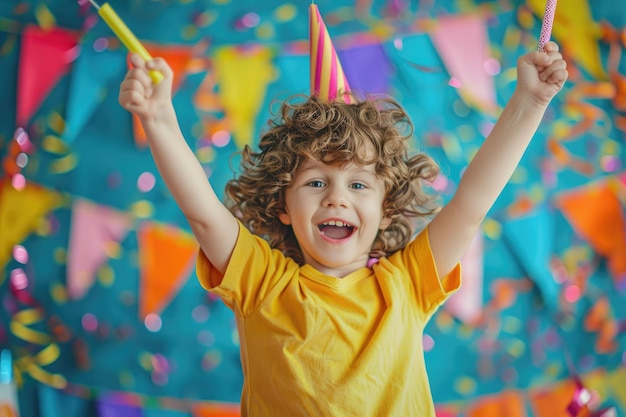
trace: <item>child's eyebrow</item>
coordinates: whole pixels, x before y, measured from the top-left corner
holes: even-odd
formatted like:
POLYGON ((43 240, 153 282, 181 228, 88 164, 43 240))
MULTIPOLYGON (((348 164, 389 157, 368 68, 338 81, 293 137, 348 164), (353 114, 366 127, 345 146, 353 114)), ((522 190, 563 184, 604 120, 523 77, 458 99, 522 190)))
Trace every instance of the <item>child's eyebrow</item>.
POLYGON ((377 176, 375 171, 368 169, 364 167, 360 167, 356 169, 356 172, 360 174, 365 174, 367 175, 376 177, 377 176))
POLYGON ((319 169, 319 166, 317 165, 310 165, 308 166, 307 166, 298 170, 297 175, 300 175, 313 170, 319 169))

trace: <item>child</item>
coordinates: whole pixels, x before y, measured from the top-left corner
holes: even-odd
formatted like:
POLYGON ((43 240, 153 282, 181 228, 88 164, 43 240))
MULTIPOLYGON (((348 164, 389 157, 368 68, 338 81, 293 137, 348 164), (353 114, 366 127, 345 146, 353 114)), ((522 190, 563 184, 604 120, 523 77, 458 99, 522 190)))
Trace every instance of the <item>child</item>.
POLYGON ((517 61, 518 86, 493 129, 467 169, 452 200, 439 211, 433 198, 421 190, 421 183, 435 179, 438 169, 426 155, 406 155, 413 128, 401 107, 393 99, 368 99, 352 104, 311 99, 282 106, 279 117, 261 139, 259 152, 244 149, 241 175, 226 186, 230 209, 221 203, 181 133, 171 101, 172 71, 161 58, 144 63, 138 55, 131 56, 133 66, 122 83, 119 100, 123 107, 139 116, 160 174, 185 215, 201 247, 197 271, 202 286, 220 296, 236 315, 241 345, 241 357, 244 379, 241 406, 243 416, 435 416, 423 357, 422 332, 430 316, 460 284, 459 261, 487 213, 512 174, 538 126, 547 107, 567 79, 566 64, 553 41, 541 52, 528 52, 517 61), (412 240, 412 223, 430 216, 433 220, 412 240), (158 85, 152 84, 146 70, 159 70, 166 78, 158 85))

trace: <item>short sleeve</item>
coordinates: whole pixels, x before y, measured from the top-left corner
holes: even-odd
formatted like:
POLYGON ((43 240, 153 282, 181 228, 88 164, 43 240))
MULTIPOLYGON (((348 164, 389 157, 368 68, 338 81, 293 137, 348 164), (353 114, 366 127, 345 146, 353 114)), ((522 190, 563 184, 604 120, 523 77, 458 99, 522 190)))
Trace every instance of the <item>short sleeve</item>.
POLYGON ((445 277, 439 277, 432 252, 428 236, 428 228, 424 228, 415 238, 402 252, 403 261, 411 277, 417 299, 418 304, 426 318, 430 318, 437 308, 442 305, 447 298, 460 288, 461 282, 461 266, 459 262, 445 277))
POLYGON ((235 311, 241 312, 244 316, 250 314, 289 273, 298 267, 291 259, 287 258, 279 251, 273 250, 265 240, 249 232, 243 225, 239 222, 239 234, 228 265, 223 275, 213 266, 201 249, 196 264, 196 272, 201 286, 210 292, 220 297, 228 307, 235 311))

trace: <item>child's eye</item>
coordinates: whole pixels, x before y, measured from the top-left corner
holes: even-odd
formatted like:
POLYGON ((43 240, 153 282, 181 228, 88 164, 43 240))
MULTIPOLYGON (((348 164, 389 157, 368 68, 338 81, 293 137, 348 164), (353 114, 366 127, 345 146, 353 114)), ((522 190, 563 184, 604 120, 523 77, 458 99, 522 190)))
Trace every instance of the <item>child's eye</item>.
POLYGON ((319 188, 323 187, 325 186, 324 182, 317 180, 313 180, 315 181, 310 181, 307 185, 312 187, 319 188))
POLYGON ((354 183, 350 186, 354 189, 364 189, 368 187, 362 183, 354 183))

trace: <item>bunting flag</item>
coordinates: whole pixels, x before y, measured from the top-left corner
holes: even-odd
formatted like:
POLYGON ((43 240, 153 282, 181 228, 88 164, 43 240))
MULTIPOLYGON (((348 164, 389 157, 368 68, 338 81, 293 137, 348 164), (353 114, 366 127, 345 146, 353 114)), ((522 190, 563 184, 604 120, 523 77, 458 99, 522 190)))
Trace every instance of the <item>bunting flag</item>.
POLYGON ((609 374, 605 368, 600 368, 589 373, 581 376, 582 381, 585 388, 587 389, 603 401, 609 399, 612 393, 610 385, 606 382, 610 381, 609 374))
POLYGON ((571 401, 576 390, 576 383, 572 380, 567 380, 552 386, 529 392, 530 405, 534 412, 533 416, 540 417, 573 417, 567 412, 567 408, 571 401))
POLYGON ((112 394, 110 399, 105 396, 101 399, 97 401, 97 411, 99 417, 144 417, 140 407, 133 405, 126 404, 120 401, 117 401, 112 394))
POLYGON ((616 194, 606 183, 595 183, 581 189, 569 192, 557 198, 555 203, 563 213, 577 233, 588 242, 599 255, 606 258, 608 270, 617 282, 626 279, 626 227, 626 222, 623 208, 616 194))
POLYGON ((8 179, 0 180, 0 266, 5 266, 11 257, 13 246, 23 242, 25 238, 37 228, 42 217, 60 204, 62 200, 60 195, 30 182, 21 190, 16 190, 8 179))
POLYGON ((107 96, 112 95, 117 96, 119 92, 119 85, 124 76, 126 69, 126 55, 120 50, 113 51, 109 50, 97 51, 90 45, 81 45, 81 52, 72 69, 65 119, 65 129, 61 138, 67 143, 72 143, 78 136, 107 96))
MULTIPOLYGON (((440 130, 438 124, 444 125, 449 117, 436 109, 446 108, 450 96, 459 97, 455 92, 449 91, 445 94, 446 87, 449 78, 435 49, 430 38, 427 34, 420 34, 403 39, 401 43, 384 43, 383 47, 386 54, 395 65, 394 88, 412 99, 402 103, 411 117, 414 125, 432 130, 436 132, 440 130)), ((464 157, 462 162, 465 167, 467 163, 464 157)))
POLYGON ((483 238, 482 233, 478 233, 474 238, 468 249, 461 260, 462 270, 462 280, 463 284, 460 289, 449 298, 444 304, 444 308, 454 316, 467 324, 477 324, 482 315, 483 307, 483 238))
POLYGON ((391 79, 393 75, 393 68, 388 58, 380 44, 374 44, 348 49, 339 54, 343 65, 345 76, 350 82, 351 90, 356 93, 361 92, 373 94, 387 94, 390 90, 391 79), (377 69, 371 72, 372 67, 377 69))
MULTIPOLYGON (((162 58, 168 63, 174 74, 172 89, 172 95, 175 95, 180 87, 183 80, 187 74, 188 67, 192 57, 192 48, 178 47, 166 47, 155 45, 144 45, 152 57, 158 57, 162 58)), ((147 145, 147 137, 138 117, 132 113, 134 138, 137 146, 144 147, 147 145)))
POLYGON ((613 372, 609 374, 607 379, 605 382, 610 386, 611 390, 611 396, 620 407, 622 410, 626 410, 626 384, 623 382, 626 381, 626 367, 622 367, 613 372))
POLYGON ((193 417, 240 417, 241 413, 239 404, 218 404, 198 403, 192 407, 192 413, 193 417))
POLYGON ((139 293, 140 301, 139 312, 141 320, 151 313, 160 313, 175 295, 188 278, 195 265, 195 260, 198 250, 198 245, 192 235, 177 228, 154 223, 147 222, 142 224, 138 232, 141 272, 141 283, 139 293))
POLYGON ((471 404, 464 415, 466 417, 526 417, 525 396, 520 392, 508 390, 493 396, 484 397, 471 404))
POLYGON ((268 83, 275 78, 275 68, 271 65, 272 54, 269 48, 259 46, 252 47, 224 47, 215 52, 214 64, 222 106, 238 149, 242 149, 246 145, 252 145, 255 133, 255 122, 258 114, 263 104, 268 83), (249 70, 254 67, 254 71, 249 70))
POLYGON ((430 34, 433 43, 450 75, 459 84, 451 83, 453 85, 458 85, 460 95, 467 104, 487 113, 494 113, 497 109, 494 76, 486 71, 487 64, 490 59, 489 53, 489 41, 486 25, 483 17, 479 14, 464 14, 462 15, 446 15, 438 17, 436 24, 430 34))
POLYGON ((77 34, 57 27, 48 30, 44 30, 38 26, 28 25, 23 29, 19 60, 16 122, 18 126, 27 126, 29 121, 52 89, 68 71, 77 55, 77 34))
POLYGON ((553 254, 554 236, 554 227, 552 214, 542 207, 537 207, 534 211, 522 217, 509 219, 503 223, 503 233, 502 240, 510 249, 513 256, 517 259, 527 276, 532 280, 539 290, 546 306, 553 312, 557 311, 559 307, 560 286, 554 279, 550 267, 553 254))
MULTIPOLYGON (((572 0, 557 7, 552 30, 553 37, 561 45, 561 49, 566 50, 571 57, 594 78, 600 80, 607 79, 606 71, 602 66, 603 60, 600 53, 599 45, 600 33, 592 15, 588 0, 572 0)), ((541 19, 545 13, 546 0, 528 0, 527 3, 533 13, 541 19)), ((539 29, 536 34, 539 36, 539 29)))
POLYGON ((71 299, 80 299, 87 293, 95 281, 97 269, 109 258, 113 248, 126 236, 131 225, 132 218, 126 213, 120 212, 110 208, 92 203, 82 199, 77 199, 74 203, 72 209, 72 220, 68 248, 67 271, 66 283, 68 294, 71 299))

